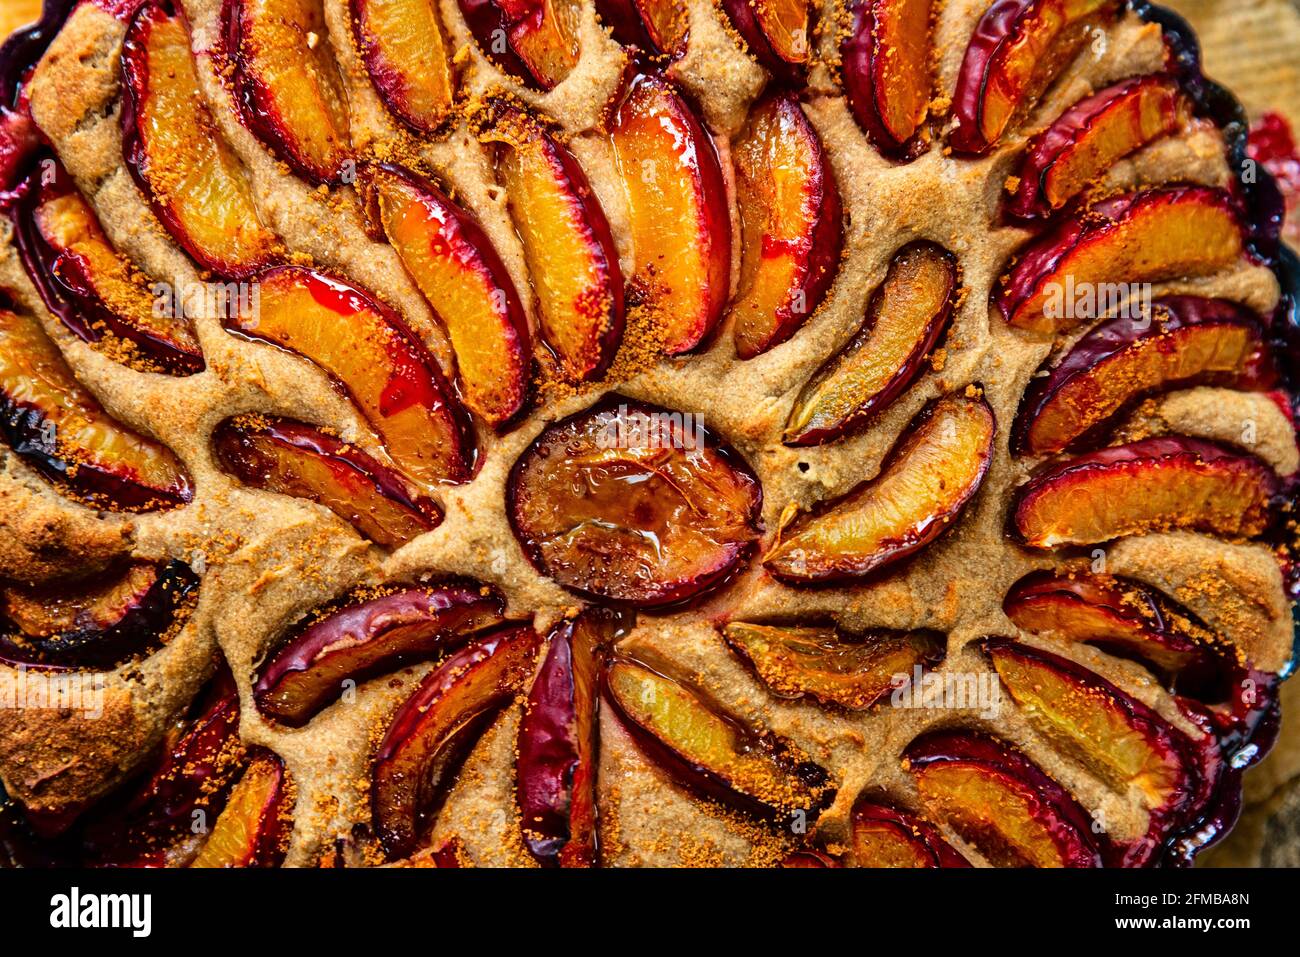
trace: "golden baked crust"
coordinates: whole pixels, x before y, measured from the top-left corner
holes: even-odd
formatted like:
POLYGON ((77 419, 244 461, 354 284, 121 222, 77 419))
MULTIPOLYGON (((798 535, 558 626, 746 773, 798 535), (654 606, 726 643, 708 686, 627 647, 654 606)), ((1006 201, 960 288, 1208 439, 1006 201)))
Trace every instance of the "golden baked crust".
MULTIPOLYGON (((848 222, 840 268, 825 302, 791 341, 749 361, 737 361, 727 331, 703 354, 660 361, 584 391, 545 388, 521 425, 502 435, 478 428, 481 469, 470 482, 441 491, 444 522, 391 554, 372 545, 320 506, 242 486, 216 466, 209 441, 215 425, 250 410, 322 424, 349 438, 367 433, 356 411, 319 369, 291 355, 228 335, 215 314, 194 319, 207 369, 184 379, 134 372, 71 336, 45 307, 21 264, 7 221, 0 229, 0 282, 24 312, 39 317, 79 378, 120 420, 171 447, 194 479, 195 501, 176 512, 102 516, 53 496, 10 455, 0 476, 0 576, 34 581, 102 566, 127 547, 137 556, 179 558, 202 570, 202 597, 183 633, 158 654, 107 673, 109 720, 85 723, 0 711, 0 782, 29 807, 59 813, 105 793, 164 736, 210 671, 216 645, 240 688, 242 739, 280 755, 298 788, 288 865, 312 865, 370 818, 370 755, 393 710, 431 666, 408 666, 294 730, 265 719, 252 702, 251 676, 271 645, 301 616, 361 585, 459 574, 501 588, 514 615, 531 616, 542 633, 582 601, 537 572, 519 549, 504 508, 509 470, 547 424, 590 406, 606 389, 672 409, 697 411, 751 463, 763 487, 762 521, 770 537, 791 505, 805 510, 874 476, 905 427, 930 399, 980 386, 1000 425, 984 485, 956 526, 899 574, 872 584, 811 590, 780 585, 753 561, 732 584, 687 610, 643 614, 619 651, 672 663, 676 675, 704 687, 726 711, 793 741, 837 779, 837 797, 817 823, 823 845, 845 845, 851 805, 864 792, 909 795, 915 790, 898 756, 920 732, 953 722, 997 729, 1125 839, 1146 833, 1146 811, 1055 749, 1012 707, 992 724, 973 714, 890 708, 853 714, 774 697, 719 639, 716 620, 831 619, 847 629, 934 629, 948 636, 943 670, 989 670, 971 642, 991 634, 1016 634, 1001 601, 1014 582, 1056 560, 1018 548, 1005 536, 1006 504, 1033 464, 1008 452, 1008 431, 1027 385, 1054 347, 993 319, 988 296, 1027 232, 998 222, 996 205, 1022 139, 1088 92, 1165 64, 1161 29, 1128 12, 1107 31, 1099 52, 1080 56, 1007 143, 981 159, 956 158, 938 144, 907 165, 888 162, 864 139, 828 66, 819 62, 810 74, 804 108, 829 154, 848 222), (938 360, 861 435, 802 450, 780 444, 785 420, 805 380, 861 324, 864 304, 899 247, 923 237, 957 255, 964 293, 938 360)), ((205 278, 162 227, 122 161, 121 19, 83 2, 56 37, 30 81, 31 115, 98 214, 112 243, 154 277, 181 286, 205 278)), ((291 260, 339 274, 376 293, 452 368, 449 339, 389 245, 369 239, 354 189, 314 187, 292 174, 241 122, 213 51, 220 33, 221 0, 179 0, 190 25, 204 97, 223 135, 250 176, 259 213, 283 239, 291 260)), ((677 790, 606 710, 602 712, 598 797, 604 865, 765 865, 777 863, 798 841, 677 790)), ((1221 631, 1263 671, 1280 671, 1291 657, 1291 611, 1272 549, 1182 532, 1125 538, 1107 549, 1108 570, 1156 586, 1221 631)), ((560 86, 542 94, 497 71, 476 46, 454 0, 439 3, 467 99, 503 89, 555 120, 592 183, 630 276, 630 220, 603 125, 629 64, 587 2, 579 15, 580 64, 560 86)), ((526 300, 533 299, 523 251, 485 149, 461 122, 441 137, 414 137, 383 108, 355 48, 346 0, 324 0, 328 39, 341 65, 356 152, 435 170, 480 222, 526 300)), ((528 865, 513 791, 517 702, 479 738, 437 820, 432 846, 457 837, 477 865, 528 865)), ((699 105, 724 154, 766 81, 710 0, 688 0, 690 48, 667 72, 699 105)), ((1233 441, 1243 416, 1259 421, 1256 453, 1284 475, 1300 465, 1293 428, 1268 398, 1199 387, 1151 401, 1125 427, 1134 437, 1169 432, 1233 441)), ((1232 178, 1217 129, 1198 120, 1115 165, 1104 185, 1119 190, 1176 180, 1224 187, 1232 178)), ((1183 730, 1192 725, 1168 693, 1140 667, 1084 645, 1056 644, 1053 651, 1087 666, 1183 730)), ((1246 262, 1211 277, 1158 284, 1155 292, 1227 297, 1268 316, 1279 302, 1278 280, 1267 267, 1246 262)), ((947 0, 935 21, 937 103, 947 102, 983 0, 947 0)), ((834 37, 819 37, 821 51, 833 60, 834 37)))
POLYGON ((7 473, 0 482, 0 574, 7 579, 32 584, 99 570, 131 549, 131 529, 128 523, 111 518, 101 518, 84 509, 72 508, 45 489, 31 487, 37 480, 29 477, 26 481, 7 473))

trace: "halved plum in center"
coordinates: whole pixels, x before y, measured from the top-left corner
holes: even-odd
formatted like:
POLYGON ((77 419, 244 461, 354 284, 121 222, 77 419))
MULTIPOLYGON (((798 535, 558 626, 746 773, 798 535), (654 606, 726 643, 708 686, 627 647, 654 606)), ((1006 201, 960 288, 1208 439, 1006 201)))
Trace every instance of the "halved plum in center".
POLYGON ((510 476, 508 510, 517 539, 536 568, 572 590, 640 607, 661 606, 689 600, 731 576, 757 540, 761 490, 757 479, 739 455, 703 428, 700 419, 612 395, 597 406, 547 428, 517 462, 510 476))

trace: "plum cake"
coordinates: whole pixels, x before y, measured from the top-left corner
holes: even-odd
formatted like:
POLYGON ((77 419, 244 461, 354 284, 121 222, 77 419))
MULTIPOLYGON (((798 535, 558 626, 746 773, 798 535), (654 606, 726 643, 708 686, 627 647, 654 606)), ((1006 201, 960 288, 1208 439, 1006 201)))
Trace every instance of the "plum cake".
POLYGON ((1291 670, 1296 547, 1295 258, 1281 246, 1277 187, 1246 157, 1242 108, 1201 72, 1195 38, 1172 13, 1135 0, 47 0, 43 17, 0 50, 0 858, 29 866, 455 866, 1130 867, 1187 864, 1235 823, 1245 769, 1268 751, 1279 726, 1278 686, 1291 670))

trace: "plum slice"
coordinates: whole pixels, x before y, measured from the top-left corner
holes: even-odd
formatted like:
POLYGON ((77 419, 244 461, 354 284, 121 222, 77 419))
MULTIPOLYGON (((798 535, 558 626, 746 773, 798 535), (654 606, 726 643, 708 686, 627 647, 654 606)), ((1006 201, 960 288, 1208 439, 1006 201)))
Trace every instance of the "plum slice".
POLYGON ((546 655, 530 690, 518 735, 516 777, 521 829, 525 845, 536 860, 546 866, 589 867, 596 863, 596 824, 597 718, 602 658, 625 624, 618 615, 601 609, 587 609, 576 618, 559 623, 550 633, 546 655))
POLYGON ((53 29, 11 37, 12 41, 5 65, 1 68, 5 73, 0 90, 0 192, 8 192, 21 180, 30 158, 40 150, 44 137, 31 115, 30 94, 27 70, 40 57, 34 53, 52 38, 53 29), (34 38, 36 49, 21 50, 27 44, 23 38, 34 38), (15 60, 23 61, 15 71, 15 60))
POLYGON ((1151 318, 1119 316, 1100 325, 1081 338, 1047 376, 1033 380, 1024 400, 1012 437, 1016 450, 1036 456, 1075 449, 1100 436, 1117 415, 1141 396, 1194 383, 1206 383, 1249 387, 1266 385, 1270 377, 1262 324, 1252 312, 1230 301, 1187 296, 1170 296, 1153 301, 1151 318))
POLYGON ((602 208, 576 159, 533 118, 513 106, 496 109, 496 117, 480 134, 486 141, 497 144, 497 170, 508 192, 510 212, 520 237, 537 296, 542 337, 558 357, 563 375, 576 382, 596 377, 607 368, 621 339, 624 322, 623 284, 616 247, 602 208))
POLYGON ((500 70, 532 87, 540 87, 528 66, 515 51, 508 39, 509 27, 503 7, 495 0, 457 0, 458 7, 466 24, 483 55, 500 70))
POLYGON ((197 851, 195 824, 212 825, 225 807, 230 792, 246 763, 246 750, 239 736, 240 705, 238 691, 224 661, 188 714, 169 731, 157 760, 138 782, 90 812, 81 836, 88 862, 108 866, 159 867, 188 863, 197 851))
POLYGON ((769 733, 758 733, 720 711, 691 688, 632 659, 617 657, 610 662, 605 674, 605 695, 651 760, 680 783, 699 794, 764 818, 777 818, 802 811, 814 816, 829 803, 835 793, 824 771, 791 744, 769 733))
POLYGON ((662 58, 675 59, 685 54, 689 37, 689 15, 684 0, 596 0, 597 11, 618 42, 626 46, 636 46, 662 58))
POLYGON ((1120 5, 1116 0, 995 0, 977 24, 962 61, 953 98, 953 115, 958 123, 948 139, 954 151, 979 155, 991 149, 1001 138, 1015 118, 1024 115, 1085 45, 1092 28, 1110 19, 1120 5))
POLYGON ((292 781, 281 759, 269 751, 258 749, 253 752, 241 778, 233 787, 211 833, 190 866, 200 868, 279 867, 284 858, 292 829, 292 813, 295 795, 292 781))
POLYGON ((995 738, 973 732, 938 731, 917 738, 904 752, 904 766, 912 772, 922 800, 931 815, 946 823, 996 867, 1102 867, 1102 857, 1092 837, 1091 819, 1067 791, 1011 746, 995 738))
POLYGON ((23 187, 28 193, 16 207, 15 236, 25 269, 47 307, 75 336, 99 346, 104 353, 143 371, 157 371, 185 375, 203 371, 204 363, 200 347, 187 317, 159 310, 140 271, 110 244, 94 211, 75 188, 66 172, 58 165, 49 177, 39 163, 23 187))
POLYGON ((669 57, 680 57, 686 52, 689 36, 689 15, 684 0, 633 0, 639 13, 645 29, 654 48, 660 53, 669 57))
POLYGON ((337 605, 317 611, 304 624, 291 631, 259 667, 253 684, 254 700, 260 713, 292 727, 301 727, 341 695, 346 682, 359 683, 408 663, 437 657, 466 643, 475 636, 505 624, 503 599, 470 583, 431 587, 410 587, 362 592, 337 605))
POLYGON ((321 0, 225 0, 223 8, 224 38, 233 69, 233 78, 245 122, 288 166, 313 183, 340 184, 352 157, 347 103, 342 90, 338 69, 331 52, 321 0))
POLYGON ((570 0, 493 0, 501 5, 508 27, 508 41, 528 69, 534 81, 544 89, 551 89, 565 79, 577 64, 579 53, 577 30, 577 9, 570 0))
POLYGON ((97 400, 78 383, 65 360, 35 319, 0 308, 0 435, 20 458, 66 493, 95 507, 118 511, 144 511, 179 507, 189 502, 193 495, 190 476, 170 449, 129 429, 109 416, 97 400))
POLYGON ((721 318, 730 291, 731 225, 724 181, 713 142, 684 98, 662 77, 649 75, 636 78, 615 116, 611 136, 617 166, 628 200, 635 268, 626 293, 628 301, 648 312, 655 336, 662 336, 664 352, 674 356, 696 348, 709 337, 721 318))
POLYGON ((39 586, 8 585, 0 590, 0 661, 37 667, 111 669, 125 661, 152 653, 168 641, 187 617, 197 595, 198 579, 186 563, 175 561, 165 563, 133 562, 124 568, 114 568, 83 582, 72 584, 63 581, 39 586))
POLYGON ((361 450, 331 434, 292 420, 254 416, 239 416, 222 423, 214 433, 213 446, 221 467, 245 484, 281 494, 308 499, 331 510, 360 533, 381 546, 395 548, 438 526, 442 513, 434 502, 418 494, 400 474, 385 466, 361 450))
POLYGON ((453 103, 455 80, 450 61, 447 36, 434 0, 349 0, 355 42, 375 89, 389 110, 416 131, 434 132, 447 121, 453 103))
POLYGON ((1221 658, 1209 631, 1182 608, 1140 583, 1110 576, 1086 574, 1060 575, 1048 571, 1033 573, 1017 582, 1004 598, 1003 609, 1017 627, 1035 634, 1046 634, 1070 641, 1092 644, 1114 654, 1147 662, 1165 676, 1176 676, 1181 689, 1187 679, 1213 672, 1221 658))
POLYGON ((893 401, 915 380, 925 359, 948 327, 957 296, 957 271, 954 258, 947 251, 928 243, 910 244, 894 256, 883 284, 873 294, 862 327, 839 352, 830 358, 807 383, 792 408, 784 433, 784 443, 794 446, 823 444, 862 427, 893 401))
POLYGON ((449 775, 464 742, 462 733, 481 717, 511 700, 533 673, 540 639, 530 626, 501 630, 451 655, 437 669, 429 673, 398 710, 378 750, 373 776, 372 802, 375 825, 385 850, 393 857, 405 857, 415 850, 450 782, 449 775))
POLYGON ((802 76, 810 62, 812 38, 812 10, 809 0, 721 0, 721 4, 736 31, 758 63, 780 80, 793 82, 802 76))
POLYGON ((846 635, 833 626, 785 626, 731 622, 721 628, 728 645, 753 666, 760 678, 775 694, 794 699, 808 695, 823 703, 858 710, 870 707, 899 687, 898 678, 911 682, 915 669, 935 667, 944 656, 946 645, 942 636, 932 632, 884 631, 860 635, 846 635))
POLYGON ((1113 306, 1124 307, 1124 290, 1136 284, 1208 275, 1236 264, 1243 250, 1242 227, 1232 199, 1226 191, 1202 186, 1174 186, 1115 196, 1070 214, 1023 250, 1011 271, 995 292, 994 301, 1010 325, 1043 333, 1065 332, 1087 319, 1100 318, 1107 310, 1107 300, 1115 299, 1113 306))
POLYGON ((737 354, 744 360, 758 355, 789 339, 817 309, 835 277, 843 245, 842 206, 830 162, 816 133, 797 101, 790 94, 771 94, 755 105, 733 149, 742 248, 738 291, 730 311, 737 354))
POLYGON ((304 267, 282 265, 258 275, 259 302, 227 321, 228 328, 249 338, 265 341, 307 358, 331 375, 353 400, 381 438, 388 453, 402 470, 420 484, 455 483, 468 479, 472 468, 474 442, 464 415, 432 355, 396 313, 368 293, 344 281, 304 267))
POLYGON ((875 801, 859 800, 853 807, 851 822, 851 840, 855 867, 908 868, 971 867, 968 861, 947 842, 933 825, 911 813, 875 801))
POLYGON ((1138 793, 1153 816, 1167 821, 1180 815, 1199 788, 1196 765, 1190 754, 1189 740, 1153 711, 1093 672, 1058 655, 1007 639, 988 639, 983 646, 1005 687, 1032 724, 1064 751, 1079 760, 1122 793, 1138 793))
POLYGON ((543 90, 551 90, 564 80, 579 62, 578 7, 572 0, 458 0, 467 25, 484 54, 500 68, 529 84, 543 90))
POLYGON ((848 6, 849 24, 840 41, 842 83, 853 115, 881 153, 898 158, 906 153, 915 139, 927 114, 931 98, 930 63, 933 47, 931 24, 933 0, 854 0, 848 6))
POLYGON ((1029 142, 1018 173, 1016 186, 1007 208, 1013 216, 1029 219, 1047 217, 1101 177, 1114 163, 1157 139, 1181 128, 1189 117, 1190 104, 1174 78, 1163 75, 1149 75, 1121 81, 1079 101, 1029 142))
POLYGON ((263 224, 246 174, 232 150, 221 137, 201 95, 188 32, 183 17, 161 0, 150 0, 139 7, 128 28, 123 45, 122 68, 126 98, 123 113, 124 156, 129 169, 168 232, 202 267, 224 277, 243 278, 270 263, 279 251, 279 239, 263 224))
POLYGON ((1026 546, 1038 548, 1101 543, 1125 535, 1161 530, 1184 529, 1231 537, 1252 537, 1261 534, 1269 524, 1269 504, 1280 483, 1270 469, 1255 457, 1230 451, 1212 442, 1184 437, 1156 437, 1087 454, 1044 469, 1017 489, 1010 516, 1013 533, 1026 546))
POLYGON ((638 607, 657 607, 690 600, 728 579, 751 551, 757 537, 762 493, 757 478, 738 455, 707 431, 677 413, 612 395, 601 403, 547 428, 517 461, 509 479, 507 509, 517 539, 534 566, 564 586, 584 594, 638 607))
POLYGON ((993 413, 984 399, 952 395, 932 402, 915 418, 889 454, 879 474, 827 506, 797 520, 786 535, 784 530, 762 563, 776 578, 792 585, 860 579, 919 551, 952 525, 981 484, 990 464, 995 427, 993 413))
POLYGON ((531 333, 517 290, 497 252, 477 221, 431 182, 400 167, 388 164, 368 168, 362 182, 370 216, 381 228, 429 304, 447 328, 456 354, 461 391, 468 407, 494 427, 502 427, 516 418, 527 403, 531 367, 531 333))

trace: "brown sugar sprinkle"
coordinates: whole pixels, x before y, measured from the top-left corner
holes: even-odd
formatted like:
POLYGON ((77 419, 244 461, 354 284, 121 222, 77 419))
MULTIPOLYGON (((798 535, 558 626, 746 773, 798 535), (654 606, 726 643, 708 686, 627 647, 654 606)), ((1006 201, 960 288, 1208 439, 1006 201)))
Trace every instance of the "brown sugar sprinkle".
POLYGON ((231 531, 214 532, 206 528, 203 532, 187 534, 183 540, 183 550, 186 555, 192 556, 191 565, 200 560, 205 567, 211 569, 237 553, 246 544, 243 536, 231 531))
MULTIPOLYGON (((748 845, 748 857, 742 866, 764 868, 775 866, 800 845, 800 838, 768 823, 762 822, 712 802, 699 801, 695 803, 699 812, 720 820, 728 832, 740 838, 748 845)), ((720 851, 707 839, 684 840, 677 844, 678 836, 674 834, 664 836, 670 847, 676 844, 681 865, 693 867, 726 867, 727 861, 722 859, 720 851)))
POLYGON ((576 382, 564 377, 557 368, 540 368, 534 384, 540 396, 557 401, 604 390, 612 383, 625 382, 652 369, 664 358, 663 349, 665 322, 662 313, 649 304, 636 304, 627 311, 625 330, 618 349, 606 373, 595 380, 576 382))
POLYGON ((687 835, 665 835, 656 842, 655 850, 661 854, 676 845, 678 853, 678 861, 682 866, 696 868, 720 868, 726 865, 726 860, 719 848, 705 837, 694 837, 687 835))
MULTIPOLYGON (((138 345, 130 340, 116 335, 110 332, 105 331, 92 345, 93 350, 111 360, 139 372, 154 373, 164 373, 168 370, 164 365, 141 351, 138 345)), ((103 328, 97 324, 97 328, 103 328)))
POLYGON ((601 857, 607 860, 617 858, 627 851, 627 847, 622 838, 622 831, 619 810, 621 806, 622 790, 616 784, 608 789, 608 800, 600 801, 600 812, 597 817, 598 844, 600 849, 601 857))
POLYGON ((229 422, 236 428, 254 431, 263 430, 271 427, 271 421, 265 414, 253 412, 245 412, 233 417, 229 422))
POLYGON ((361 848, 362 860, 364 866, 374 867, 382 865, 386 860, 386 855, 378 844, 374 843, 367 843, 361 848))
POLYGON ((555 136, 557 132, 539 116, 535 116, 528 105, 514 94, 499 88, 493 88, 483 95, 472 97, 466 101, 463 107, 463 116, 472 134, 484 142, 501 142, 517 148, 523 148, 532 137, 536 129, 540 128, 555 136))

